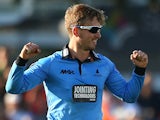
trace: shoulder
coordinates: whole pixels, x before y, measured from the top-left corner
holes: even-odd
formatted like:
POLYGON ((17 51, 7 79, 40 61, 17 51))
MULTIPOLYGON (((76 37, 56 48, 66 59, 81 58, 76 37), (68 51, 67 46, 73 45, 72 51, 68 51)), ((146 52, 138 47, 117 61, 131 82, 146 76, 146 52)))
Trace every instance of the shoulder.
POLYGON ((99 62, 100 60, 100 65, 104 67, 106 71, 108 71, 112 72, 117 71, 116 65, 113 63, 111 59, 101 54, 98 54, 96 55, 100 58, 99 62))
POLYGON ((62 51, 56 51, 56 52, 46 57, 40 58, 37 62, 43 65, 45 64, 49 64, 52 63, 57 60, 62 58, 62 51))
POLYGON ((111 60, 111 59, 106 56, 103 55, 99 53, 97 53, 97 55, 100 60, 98 61, 102 64, 100 65, 107 67, 105 68, 110 68, 112 71, 114 69, 115 65, 111 60))
POLYGON ((99 53, 97 53, 98 58, 103 62, 106 63, 113 64, 113 62, 107 57, 99 53))

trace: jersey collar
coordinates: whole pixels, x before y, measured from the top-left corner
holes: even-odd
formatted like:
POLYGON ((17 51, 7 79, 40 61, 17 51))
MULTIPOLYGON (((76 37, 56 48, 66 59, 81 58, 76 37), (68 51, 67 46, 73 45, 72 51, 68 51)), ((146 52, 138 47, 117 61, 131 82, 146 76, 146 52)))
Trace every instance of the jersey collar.
MULTIPOLYGON (((65 45, 62 51, 62 59, 67 59, 70 58, 68 59, 73 59, 69 51, 68 45, 69 44, 65 45)), ((86 61, 88 62, 95 61, 100 59, 94 51, 90 51, 90 55, 91 55, 86 61)))

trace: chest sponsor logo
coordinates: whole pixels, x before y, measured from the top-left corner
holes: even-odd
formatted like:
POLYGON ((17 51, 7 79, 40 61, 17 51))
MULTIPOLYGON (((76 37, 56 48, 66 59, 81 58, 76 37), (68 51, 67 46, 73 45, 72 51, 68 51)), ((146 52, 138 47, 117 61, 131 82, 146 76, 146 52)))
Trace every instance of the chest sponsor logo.
POLYGON ((75 85, 74 87, 73 85, 72 93, 73 101, 78 102, 96 102, 97 96, 97 86, 93 85, 75 85))
POLYGON ((69 70, 63 69, 62 69, 60 73, 63 74, 74 74, 76 73, 72 70, 70 70, 68 69, 69 70))

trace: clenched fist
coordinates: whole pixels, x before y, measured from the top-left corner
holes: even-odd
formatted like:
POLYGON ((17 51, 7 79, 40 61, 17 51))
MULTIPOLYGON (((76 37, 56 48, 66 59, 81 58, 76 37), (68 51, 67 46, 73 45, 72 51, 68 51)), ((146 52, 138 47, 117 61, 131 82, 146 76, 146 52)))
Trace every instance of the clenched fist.
POLYGON ((39 54, 41 51, 38 45, 30 42, 28 43, 25 45, 24 45, 22 50, 21 51, 20 55, 19 56, 24 59, 29 59, 39 54))
POLYGON ((134 50, 130 56, 130 58, 134 65, 142 68, 146 68, 148 64, 148 55, 144 52, 140 50, 134 50))

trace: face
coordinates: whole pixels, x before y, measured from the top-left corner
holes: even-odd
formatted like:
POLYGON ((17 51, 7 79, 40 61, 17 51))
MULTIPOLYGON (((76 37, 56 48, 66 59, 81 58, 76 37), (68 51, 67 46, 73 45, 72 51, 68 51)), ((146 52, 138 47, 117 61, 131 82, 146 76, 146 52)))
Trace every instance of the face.
MULTIPOLYGON (((78 28, 78 32, 79 36, 78 44, 80 48, 86 51, 94 50, 96 47, 98 39, 102 38, 101 37, 100 30, 99 28, 98 32, 94 33, 91 33, 89 30, 78 28)), ((100 24, 96 18, 96 17, 91 21, 87 21, 85 25, 84 23, 84 26, 100 26, 100 24)))

